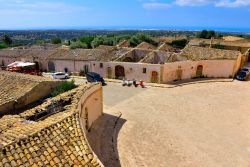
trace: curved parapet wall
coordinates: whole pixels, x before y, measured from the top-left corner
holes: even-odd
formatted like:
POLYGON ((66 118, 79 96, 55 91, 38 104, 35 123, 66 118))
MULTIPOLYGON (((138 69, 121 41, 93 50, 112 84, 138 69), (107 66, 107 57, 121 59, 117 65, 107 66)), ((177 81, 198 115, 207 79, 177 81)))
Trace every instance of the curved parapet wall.
POLYGON ((4 116, 0 121, 0 166, 80 166, 90 166, 92 167, 103 166, 94 153, 88 143, 86 136, 86 134, 95 120, 102 114, 102 87, 98 84, 92 85, 83 85, 73 90, 48 100, 44 103, 19 115, 11 116, 4 116))

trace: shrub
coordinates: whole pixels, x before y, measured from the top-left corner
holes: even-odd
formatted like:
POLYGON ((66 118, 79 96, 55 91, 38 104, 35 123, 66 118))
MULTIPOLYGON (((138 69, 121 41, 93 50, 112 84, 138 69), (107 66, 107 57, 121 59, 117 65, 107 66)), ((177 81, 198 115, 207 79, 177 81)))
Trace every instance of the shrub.
POLYGON ((82 43, 81 41, 75 41, 77 42, 72 42, 70 46, 71 49, 75 49, 80 48, 87 49, 88 47, 86 43, 82 43))
POLYGON ((80 69, 79 75, 81 76, 85 76, 85 72, 84 69, 80 69))
POLYGON ((0 49, 8 48, 7 47, 7 45, 3 43, 0 43, 0 49))
POLYGON ((210 39, 212 37, 217 37, 217 35, 215 31, 211 30, 202 30, 201 32, 197 33, 197 37, 199 38, 210 39))
POLYGON ((225 46, 218 43, 218 44, 213 45, 212 47, 218 49, 225 49, 225 46))
POLYGON ((51 96, 54 97, 58 95, 73 89, 76 88, 75 81, 73 80, 69 81, 65 81, 55 88, 56 89, 52 91, 51 96))
POLYGON ((188 42, 186 39, 182 39, 178 40, 172 41, 171 45, 174 47, 180 48, 184 48, 188 42))
POLYGON ((62 42, 60 38, 54 38, 51 40, 52 44, 61 44, 61 42, 62 42))

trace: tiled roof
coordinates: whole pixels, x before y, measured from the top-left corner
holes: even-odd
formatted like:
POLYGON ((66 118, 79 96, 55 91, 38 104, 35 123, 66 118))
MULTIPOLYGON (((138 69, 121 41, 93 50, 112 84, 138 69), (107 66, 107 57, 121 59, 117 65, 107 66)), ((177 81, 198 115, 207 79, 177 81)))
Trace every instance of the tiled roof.
POLYGON ((200 60, 217 60, 228 59, 230 60, 237 59, 240 54, 241 54, 239 51, 227 50, 218 49, 202 47, 192 46, 188 46, 184 48, 180 54, 180 56, 187 58, 189 60, 195 60, 193 61, 200 60))
POLYGON ((152 50, 146 49, 138 49, 140 48, 128 49, 128 47, 125 53, 124 51, 122 55, 121 53, 120 56, 114 61, 125 62, 139 62, 147 55, 151 52, 152 52, 152 50))
POLYGON ((22 56, 27 51, 20 49, 1 49, 0 52, 0 57, 16 57, 17 58, 22 56))
POLYGON ((149 49, 153 50, 157 48, 152 45, 146 42, 143 42, 139 44, 136 48, 141 49, 149 49))
POLYGON ((0 166, 8 166, 12 167, 19 166, 70 166, 89 166, 87 167, 101 166, 97 158, 92 151, 88 143, 84 132, 80 124, 80 118, 77 108, 78 101, 86 90, 91 88, 92 85, 83 85, 71 91, 51 99, 44 105, 36 107, 34 111, 27 112, 26 115, 8 116, 4 116, 0 121, 2 123, 0 126, 0 166), (38 120, 29 120, 30 117, 49 109, 45 107, 46 106, 50 106, 66 99, 70 99, 71 104, 62 104, 63 111, 56 108, 57 112, 53 113, 47 113, 48 116, 38 120))
MULTIPOLYGON (((213 44, 218 44, 226 46, 244 47, 249 47, 250 49, 250 41, 246 40, 229 41, 228 41, 221 39, 213 39, 213 44)), ((203 44, 210 45, 211 41, 211 39, 205 39, 196 38, 192 39, 189 43, 189 45, 198 46, 201 44, 203 44)))
POLYGON ((169 62, 174 62, 176 61, 175 56, 176 58, 175 53, 171 52, 156 51, 152 51, 154 52, 151 52, 140 61, 142 63, 158 64, 163 64, 169 62))
POLYGON ((0 86, 1 84, 0 91, 0 105, 4 104, 10 101, 16 100, 23 96, 30 91, 36 86, 40 83, 44 81, 49 81, 53 82, 52 79, 48 78, 30 75, 26 75, 12 72, 7 72, 1 71, 0 74, 0 86))
POLYGON ((124 40, 120 42, 117 46, 118 47, 129 47, 130 46, 130 42, 128 40, 124 40))
POLYGON ((157 50, 168 52, 175 52, 176 50, 176 49, 169 45, 165 43, 164 43, 160 45, 157 50))
POLYGON ((109 61, 113 59, 116 55, 114 54, 115 50, 96 49, 82 49, 66 50, 60 49, 62 50, 59 50, 49 57, 49 59, 62 60, 70 60, 87 61, 109 61))

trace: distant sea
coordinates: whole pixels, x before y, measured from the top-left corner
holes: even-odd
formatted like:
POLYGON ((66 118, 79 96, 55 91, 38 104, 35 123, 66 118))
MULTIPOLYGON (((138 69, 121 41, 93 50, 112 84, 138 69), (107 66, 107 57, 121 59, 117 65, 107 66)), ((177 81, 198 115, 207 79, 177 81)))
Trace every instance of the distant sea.
POLYGON ((198 31, 206 29, 207 30, 213 30, 221 32, 230 33, 250 34, 250 27, 248 28, 240 28, 236 27, 232 28, 224 27, 199 27, 171 26, 88 26, 90 27, 84 26, 86 27, 35 27, 23 28, 19 28, 15 29, 11 28, 8 30, 110 30, 114 31, 127 30, 156 30, 183 31, 198 31))

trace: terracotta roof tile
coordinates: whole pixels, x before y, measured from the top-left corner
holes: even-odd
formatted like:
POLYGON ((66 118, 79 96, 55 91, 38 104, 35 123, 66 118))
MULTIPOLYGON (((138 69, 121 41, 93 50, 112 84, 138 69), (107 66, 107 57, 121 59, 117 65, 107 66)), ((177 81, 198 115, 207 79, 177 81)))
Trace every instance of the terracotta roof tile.
POLYGON ((232 60, 237 59, 240 54, 241 54, 239 51, 227 50, 218 49, 202 47, 192 46, 188 46, 184 48, 180 54, 180 56, 181 56, 188 59, 189 60, 195 60, 193 61, 200 60, 220 60, 227 59, 232 60))
POLYGON ((7 72, 1 71, 0 74, 0 83, 1 85, 0 90, 1 94, 0 99, 0 105, 2 105, 11 101, 19 99, 21 97, 31 90, 39 84, 43 82, 47 82, 48 81, 53 82, 52 79, 47 78, 43 77, 28 75, 21 74, 12 72, 7 72), (15 91, 10 91, 10 90, 14 90, 15 91))
MULTIPOLYGON (((76 109, 79 99, 86 90, 90 89, 92 85, 83 85, 71 91, 54 98, 47 102, 45 106, 50 106, 52 102, 56 103, 63 99, 67 99, 72 98, 71 103, 64 105, 68 105, 68 109, 66 111, 55 113, 41 120, 29 121, 27 116, 32 116, 36 114, 31 112, 23 118, 22 115, 9 116, 5 116, 0 120, 1 124, 0 126, 2 130, 0 133, 0 166, 75 166, 82 166, 87 165, 92 167, 95 166, 101 166, 89 146, 84 132, 81 128, 78 111, 76 109)), ((42 105, 35 108, 45 107, 42 105)))

